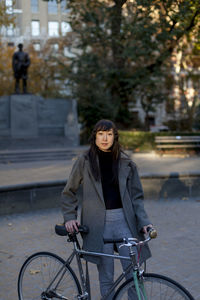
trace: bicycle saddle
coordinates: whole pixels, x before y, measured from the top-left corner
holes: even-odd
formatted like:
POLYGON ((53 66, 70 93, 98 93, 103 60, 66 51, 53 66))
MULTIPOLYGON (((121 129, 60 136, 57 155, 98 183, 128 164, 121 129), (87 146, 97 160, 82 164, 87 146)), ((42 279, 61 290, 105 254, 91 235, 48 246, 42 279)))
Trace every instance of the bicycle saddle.
MULTIPOLYGON (((65 225, 63 224, 56 224, 55 227, 55 231, 57 235, 61 236, 65 236, 69 235, 69 233, 66 229, 65 225)), ((87 226, 81 225, 78 227, 79 231, 74 233, 78 234, 76 233, 80 232, 83 233, 87 233, 89 232, 89 228, 87 226)))

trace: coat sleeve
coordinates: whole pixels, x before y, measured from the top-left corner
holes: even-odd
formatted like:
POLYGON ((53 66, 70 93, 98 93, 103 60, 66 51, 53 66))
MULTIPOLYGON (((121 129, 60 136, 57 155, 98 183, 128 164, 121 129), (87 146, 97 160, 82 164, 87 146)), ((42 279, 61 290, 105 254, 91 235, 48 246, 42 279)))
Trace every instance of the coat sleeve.
POLYGON ((137 168, 135 164, 131 162, 131 172, 129 176, 129 190, 131 197, 132 202, 134 210, 136 216, 138 231, 141 231, 144 225, 145 226, 151 224, 151 223, 146 212, 144 208, 144 195, 140 179, 138 173, 137 168))
POLYGON ((64 222, 77 219, 77 213, 78 201, 76 193, 83 180, 83 171, 85 158, 82 156, 77 159, 77 160, 73 166, 71 173, 67 182, 66 186, 65 186, 61 196, 61 205, 64 218, 64 222))

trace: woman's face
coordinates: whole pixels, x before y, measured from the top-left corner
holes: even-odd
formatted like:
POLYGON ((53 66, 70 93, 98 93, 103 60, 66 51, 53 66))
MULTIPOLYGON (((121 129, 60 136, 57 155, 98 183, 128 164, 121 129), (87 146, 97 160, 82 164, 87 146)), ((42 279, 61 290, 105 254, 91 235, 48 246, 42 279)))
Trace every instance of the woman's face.
POLYGON ((114 140, 114 134, 113 129, 111 129, 107 131, 97 131, 96 136, 96 141, 95 141, 98 148, 102 151, 107 152, 111 150, 109 150, 113 144, 114 140))

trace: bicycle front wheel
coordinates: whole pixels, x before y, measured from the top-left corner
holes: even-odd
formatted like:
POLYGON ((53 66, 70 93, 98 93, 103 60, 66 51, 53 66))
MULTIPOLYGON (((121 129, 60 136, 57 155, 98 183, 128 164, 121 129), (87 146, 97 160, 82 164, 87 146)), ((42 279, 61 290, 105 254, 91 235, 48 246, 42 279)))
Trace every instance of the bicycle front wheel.
POLYGON ((52 253, 46 252, 39 252, 29 257, 24 263, 20 271, 18 279, 18 292, 19 300, 37 300, 41 299, 45 300, 54 299, 78 299, 78 295, 82 294, 79 282, 75 274, 69 265, 65 264, 64 260, 58 256, 52 253))
MULTIPOLYGON (((140 294, 141 300, 195 300, 189 292, 183 287, 178 283, 171 279, 161 275, 155 274, 144 274, 143 284, 144 288, 140 287, 140 294)), ((113 300, 121 300, 119 299, 128 300, 138 300, 135 290, 134 283, 132 279, 130 279, 120 286, 115 295, 113 300), (132 292, 135 296, 130 296, 132 292)))

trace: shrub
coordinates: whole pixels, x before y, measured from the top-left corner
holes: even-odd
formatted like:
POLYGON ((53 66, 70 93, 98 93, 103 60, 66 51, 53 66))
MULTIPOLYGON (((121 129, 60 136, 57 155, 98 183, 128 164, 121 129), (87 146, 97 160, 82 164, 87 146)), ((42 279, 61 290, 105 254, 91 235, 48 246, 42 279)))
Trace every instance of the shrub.
POLYGON ((127 150, 132 150, 135 152, 151 151, 156 149, 155 142, 154 143, 155 137, 156 136, 171 136, 196 135, 200 135, 200 132, 192 132, 194 133, 186 132, 163 132, 155 133, 151 132, 133 131, 124 131, 120 130, 119 133, 119 141, 123 148, 127 150))
POLYGON ((119 134, 119 141, 123 148, 125 149, 134 150, 135 152, 144 151, 150 151, 154 149, 154 141, 155 133, 149 132, 128 131, 121 131, 120 129, 119 134))

